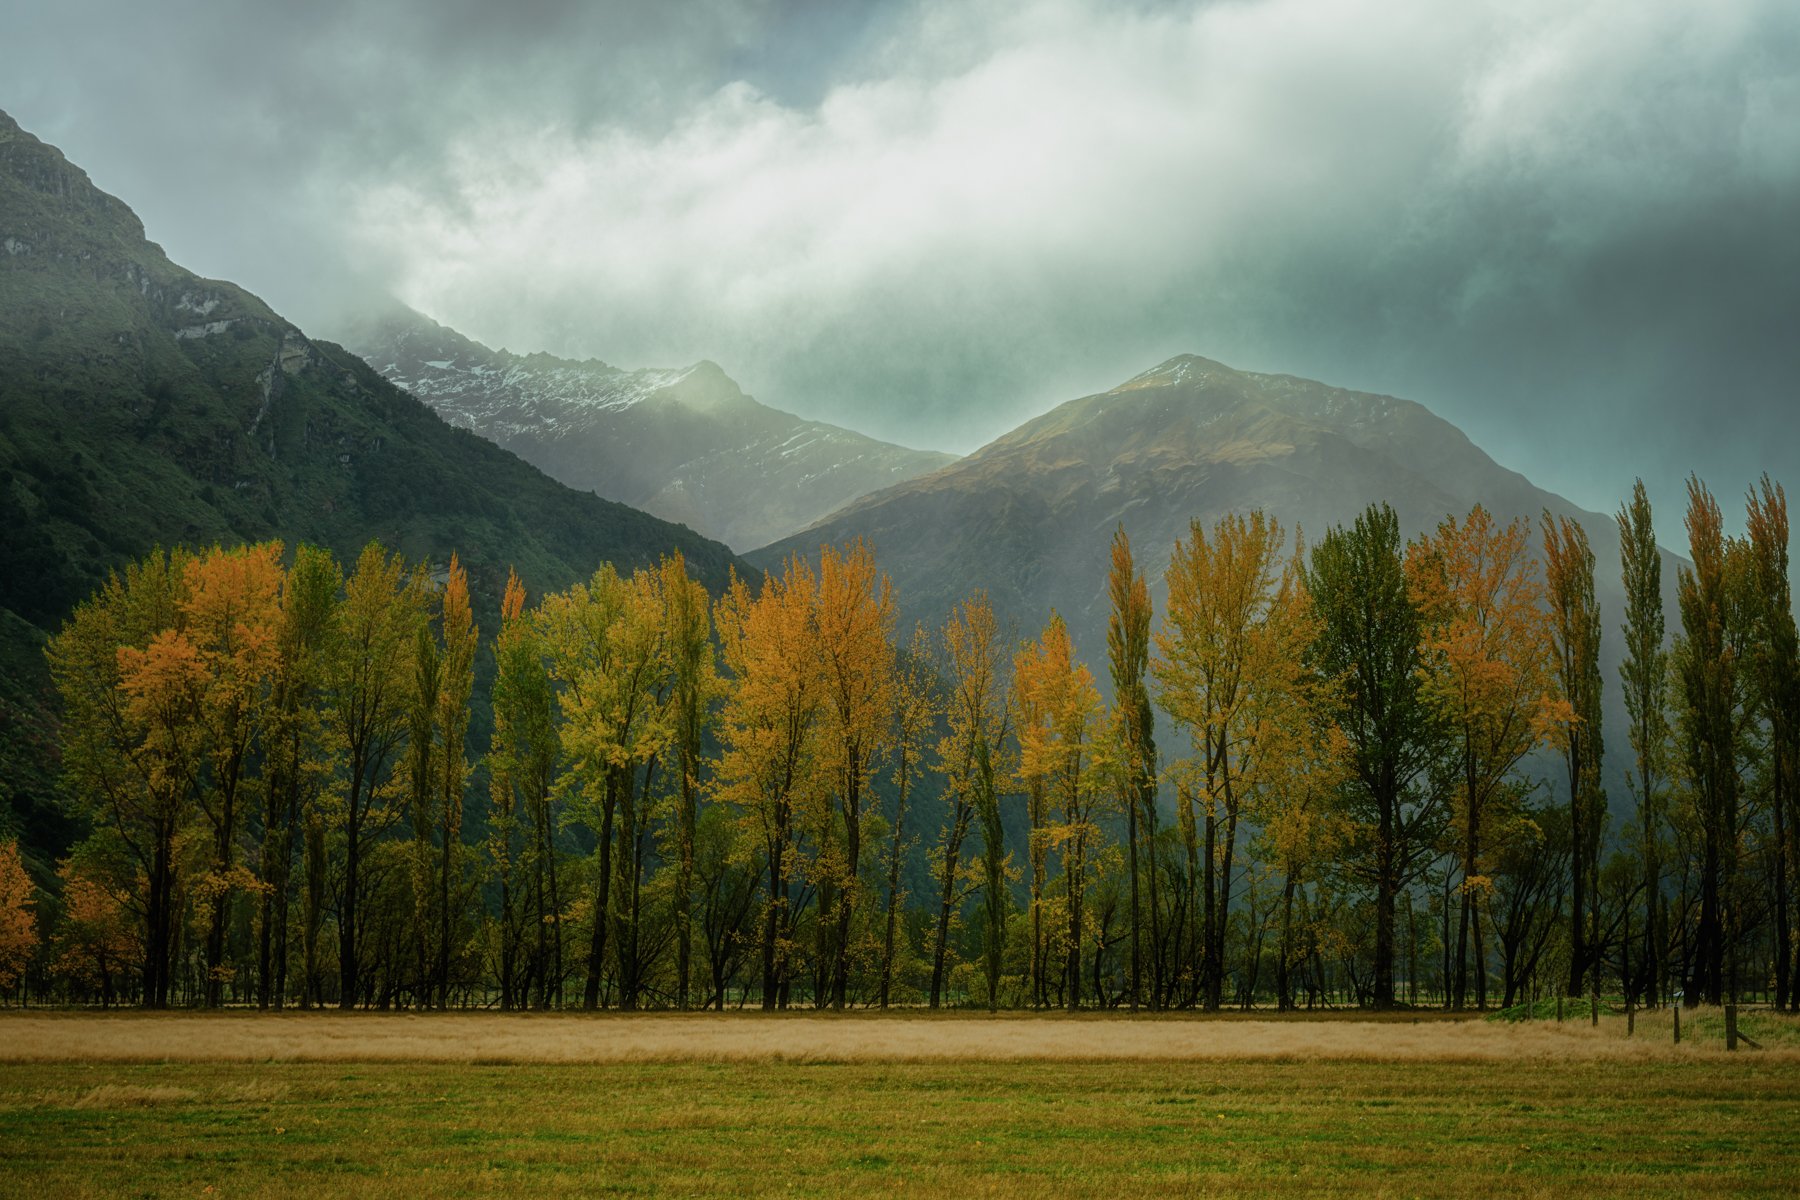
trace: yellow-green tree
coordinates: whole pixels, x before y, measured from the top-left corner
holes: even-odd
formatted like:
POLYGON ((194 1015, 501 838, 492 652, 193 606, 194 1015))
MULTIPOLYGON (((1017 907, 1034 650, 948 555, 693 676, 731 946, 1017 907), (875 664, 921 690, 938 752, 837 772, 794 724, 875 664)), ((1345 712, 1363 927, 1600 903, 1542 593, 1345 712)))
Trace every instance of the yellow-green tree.
POLYGON ((492 694, 494 728, 488 759, 492 812, 488 849, 500 889, 500 980, 503 1009, 529 1005, 535 992, 538 1007, 549 1007, 563 980, 562 906, 555 849, 556 822, 552 807, 552 785, 561 751, 550 680, 538 623, 525 608, 526 592, 516 573, 510 573, 501 606, 501 624, 494 648, 496 671, 492 694))
POLYGON ((439 847, 437 912, 439 923, 437 940, 436 993, 438 1008, 448 1008, 451 981, 451 956, 457 910, 462 906, 462 837, 464 792, 467 769, 465 746, 470 720, 469 704, 474 682, 474 657, 480 633, 472 618, 466 573, 453 551, 440 599, 440 627, 443 647, 438 666, 438 683, 433 725, 440 743, 434 790, 439 847))
POLYGON ((1698 477, 1689 477, 1687 523, 1691 567, 1677 568, 1677 590, 1682 627, 1671 654, 1677 694, 1683 765, 1700 846, 1698 869, 1700 904, 1685 992, 1689 1003, 1720 1003, 1736 995, 1736 942, 1743 918, 1737 890, 1744 787, 1740 772, 1748 727, 1754 715, 1747 666, 1752 630, 1750 598, 1753 587, 1749 546, 1743 540, 1725 537, 1719 505, 1698 477))
POLYGON ((993 767, 992 748, 1003 739, 1007 719, 1000 676, 1001 650, 997 624, 986 594, 978 592, 962 603, 951 615, 942 630, 943 676, 947 693, 945 713, 946 732, 937 745, 938 769, 945 779, 949 808, 940 835, 933 879, 938 888, 929 1003, 934 1009, 942 1003, 947 972, 951 926, 969 885, 962 855, 970 825, 977 816, 985 772, 993 767))
POLYGON ((341 764, 341 777, 331 803, 330 824, 344 839, 338 910, 339 1005, 349 1010, 361 996, 360 904, 363 899, 363 864, 371 846, 401 818, 401 781, 393 777, 393 767, 406 742, 415 648, 424 605, 420 578, 405 571, 403 559, 371 541, 360 554, 332 624, 324 674, 328 728, 341 764))
POLYGON ((1114 725, 1118 742, 1120 805, 1127 818, 1127 856, 1130 886, 1129 916, 1130 934, 1129 992, 1133 1009, 1145 999, 1153 1010, 1162 1006, 1162 928, 1156 854, 1158 761, 1154 737, 1154 714, 1146 683, 1152 609, 1144 576, 1135 569, 1128 537, 1121 524, 1113 538, 1108 586, 1111 607, 1108 626, 1109 663, 1114 692, 1114 725), (1142 951, 1140 863, 1147 868, 1151 951, 1150 988, 1146 998, 1142 982, 1142 951))
MULTIPOLYGON (((301 544, 283 578, 269 699, 263 716, 261 780, 264 828, 259 872, 262 881, 259 932, 258 1004, 282 1008, 287 994, 290 900, 295 835, 325 786, 328 767, 320 693, 323 681, 324 652, 342 578, 334 558, 324 549, 301 544)), ((307 961, 312 963, 316 934, 307 938, 307 961)))
POLYGON ((902 866, 908 844, 905 834, 910 799, 924 765, 932 732, 941 711, 935 672, 931 669, 930 639, 923 625, 916 626, 903 662, 897 668, 892 734, 895 801, 887 866, 886 901, 878 1000, 884 1010, 890 1003, 896 958, 901 908, 905 899, 902 883, 902 866))
POLYGON ((1098 810, 1103 776, 1093 756, 1102 707, 1089 669, 1075 658, 1065 622, 1054 611, 1041 637, 1016 660, 1015 690, 1021 699, 1019 709, 1033 714, 1033 723, 1018 728, 1020 778, 1041 781, 1046 811, 1040 835, 1045 853, 1056 851, 1061 863, 1067 925, 1064 934, 1063 992, 1068 1008, 1080 1007, 1082 992, 1081 966, 1085 941, 1085 905, 1091 854, 1099 842, 1098 810))
POLYGON ((195 717, 202 674, 193 646, 178 634, 189 554, 155 552, 128 566, 79 607, 47 648, 52 674, 63 702, 63 768, 70 793, 84 800, 91 823, 116 838, 142 874, 143 947, 142 1000, 146 1008, 166 1007, 170 996, 171 960, 180 905, 177 834, 192 818, 204 754, 195 717))
POLYGON ((1793 810, 1800 773, 1800 636, 1796 630, 1789 577, 1789 525, 1784 489, 1765 475, 1748 497, 1746 522, 1751 643, 1748 665, 1754 705, 1767 731, 1767 791, 1771 838, 1769 864, 1775 955, 1775 1000, 1777 1009, 1794 1007, 1800 968, 1800 946, 1796 942, 1792 903, 1795 879, 1800 877, 1800 842, 1793 810))
POLYGON ((1625 657, 1619 669, 1634 767, 1626 772, 1627 781, 1637 800, 1645 914, 1640 962, 1643 995, 1654 1005, 1663 995, 1659 930, 1667 928, 1662 903, 1662 875, 1659 850, 1664 813, 1669 743, 1667 704, 1669 677, 1661 580, 1661 550, 1656 541, 1651 508, 1642 479, 1635 481, 1633 497, 1617 514, 1625 605, 1624 637, 1625 657))
POLYGON ((1601 772, 1603 758, 1602 679, 1599 664, 1601 620, 1594 592, 1594 557, 1582 525, 1566 516, 1554 521, 1547 509, 1542 515, 1546 596, 1551 616, 1550 635, 1555 680, 1560 702, 1553 710, 1552 738, 1562 750, 1567 771, 1572 852, 1569 995, 1581 995, 1585 981, 1597 988, 1598 956, 1599 928, 1599 851, 1607 807, 1601 772))
POLYGON ((558 698, 566 770, 561 783, 573 794, 574 810, 596 837, 596 886, 583 1005, 597 1008, 610 938, 623 1007, 635 1007, 641 990, 639 944, 640 884, 647 829, 643 808, 656 765, 671 736, 664 705, 669 670, 663 647, 661 579, 653 569, 623 579, 606 563, 589 582, 544 599, 538 614, 558 698))
POLYGON ((1267 777, 1284 769, 1282 728, 1305 719, 1310 679, 1304 657, 1317 632, 1300 573, 1298 556, 1285 559, 1280 525, 1259 511, 1223 516, 1210 531, 1193 521, 1188 538, 1176 542, 1168 574, 1169 599, 1154 666, 1164 709, 1189 735, 1196 761, 1184 772, 1204 807, 1199 967, 1203 1003, 1210 1009, 1219 1008, 1238 828, 1246 802, 1267 777))
POLYGON ((720 685, 713 644, 710 599, 704 586, 689 576, 684 557, 678 551, 661 562, 664 640, 671 678, 670 717, 677 781, 675 922, 677 943, 677 1008, 688 1008, 692 956, 694 861, 699 797, 702 789, 703 738, 720 685))

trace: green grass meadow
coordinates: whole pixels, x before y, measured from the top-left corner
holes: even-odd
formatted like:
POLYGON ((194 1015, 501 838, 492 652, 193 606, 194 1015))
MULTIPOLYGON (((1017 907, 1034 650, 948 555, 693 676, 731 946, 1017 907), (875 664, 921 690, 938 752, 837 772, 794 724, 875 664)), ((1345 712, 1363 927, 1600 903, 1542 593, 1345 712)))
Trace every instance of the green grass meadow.
POLYGON ((628 1063, 567 1065, 313 1064, 0 1065, 0 1195, 40 1198, 68 1196, 901 1195, 966 1196, 1379 1195, 1792 1195, 1800 1185, 1800 1070, 1752 1057, 1687 1061, 1492 1064, 1339 1062, 628 1063))

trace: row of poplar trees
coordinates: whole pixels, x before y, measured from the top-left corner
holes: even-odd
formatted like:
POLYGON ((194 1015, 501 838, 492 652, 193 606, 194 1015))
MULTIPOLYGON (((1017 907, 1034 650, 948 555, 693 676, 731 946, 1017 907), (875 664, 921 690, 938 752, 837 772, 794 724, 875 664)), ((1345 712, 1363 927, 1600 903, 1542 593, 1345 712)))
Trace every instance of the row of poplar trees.
POLYGON ((1568 517, 1501 525, 1480 507, 1409 543, 1381 505, 1308 547, 1260 511, 1193 526, 1173 549, 1160 621, 1122 528, 1111 546, 1106 690, 1080 661, 1059 615, 1033 639, 1006 633, 977 593, 936 629, 899 637, 893 588, 860 542, 709 596, 678 555, 625 576, 610 568, 532 605, 514 576, 484 643, 460 563, 431 573, 371 544, 346 574, 326 551, 275 544, 150 554, 82 605, 48 650, 63 702, 64 771, 90 826, 42 909, 41 976, 72 996, 150 1005, 636 1007, 940 1004, 1190 1007, 1344 999, 1381 1008, 1429 997, 1455 1007, 1617 987, 1636 1002, 1719 1000, 1753 989, 1794 1005, 1800 689, 1782 491, 1766 479, 1750 494, 1745 537, 1727 537, 1715 499, 1691 479, 1676 637, 1666 638, 1660 557, 1642 484, 1618 515, 1624 588, 1622 688, 1630 741, 1616 821, 1603 786, 1601 616, 1587 534, 1568 517))

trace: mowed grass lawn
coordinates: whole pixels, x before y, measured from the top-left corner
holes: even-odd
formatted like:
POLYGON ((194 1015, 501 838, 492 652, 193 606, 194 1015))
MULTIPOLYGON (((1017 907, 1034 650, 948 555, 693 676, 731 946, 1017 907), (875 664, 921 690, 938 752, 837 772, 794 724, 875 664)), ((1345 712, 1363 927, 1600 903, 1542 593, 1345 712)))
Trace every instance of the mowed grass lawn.
POLYGON ((334 1063, 0 1064, 0 1194, 7 1196, 536 1196, 565 1194, 1053 1196, 1290 1195, 1792 1195, 1800 1185, 1800 1072, 1792 1063, 1748 1055, 1689 1060, 1490 1063, 1327 1061, 712 1062, 481 1065, 334 1063))

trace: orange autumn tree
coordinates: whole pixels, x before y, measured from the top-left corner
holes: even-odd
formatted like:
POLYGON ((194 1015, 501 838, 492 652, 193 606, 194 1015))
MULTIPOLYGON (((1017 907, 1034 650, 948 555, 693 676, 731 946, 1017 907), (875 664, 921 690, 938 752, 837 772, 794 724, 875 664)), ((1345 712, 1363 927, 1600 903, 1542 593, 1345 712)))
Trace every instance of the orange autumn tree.
POLYGON ((842 551, 828 545, 821 548, 816 625, 824 694, 823 764, 833 778, 843 839, 841 854, 831 856, 836 897, 836 926, 830 949, 829 983, 832 1007, 843 1009, 848 985, 853 915, 860 898, 861 837, 864 801, 881 755, 885 752, 891 735, 897 684, 893 637, 895 606, 891 584, 876 566, 871 549, 859 539, 842 551))
POLYGON ((109 879, 107 873, 75 858, 60 864, 62 917, 52 942, 51 972, 99 994, 104 1007, 116 1001, 134 966, 141 963, 142 947, 129 915, 130 889, 109 879))
POLYGON ((221 1005, 224 985, 237 974, 228 960, 226 943, 234 896, 259 892, 263 884, 237 861, 237 847, 249 792, 251 759, 261 738, 279 654, 278 636, 281 622, 282 544, 271 542, 225 550, 217 547, 185 564, 185 593, 181 603, 185 639, 192 647, 199 680, 193 712, 205 767, 203 785, 197 791, 198 804, 211 833, 211 865, 196 883, 196 896, 207 920, 205 999, 207 1008, 221 1005))
POLYGON ((34 886, 22 863, 17 840, 0 843, 0 989, 11 989, 19 983, 39 940, 35 917, 34 886))
POLYGON ((1522 520, 1501 526, 1478 504, 1462 523, 1448 517, 1432 535, 1410 545, 1405 559, 1409 590, 1423 618, 1422 692, 1452 730, 1460 793, 1453 822, 1462 877, 1451 1002, 1460 1009, 1467 1001, 1469 957, 1474 954, 1476 1005, 1486 1002, 1486 959, 1481 913, 1492 882, 1486 872, 1487 857, 1498 849, 1486 835, 1516 826, 1506 809, 1516 795, 1507 782, 1518 762, 1543 741, 1561 711, 1552 697, 1551 652, 1544 592, 1529 546, 1528 526, 1522 520))

